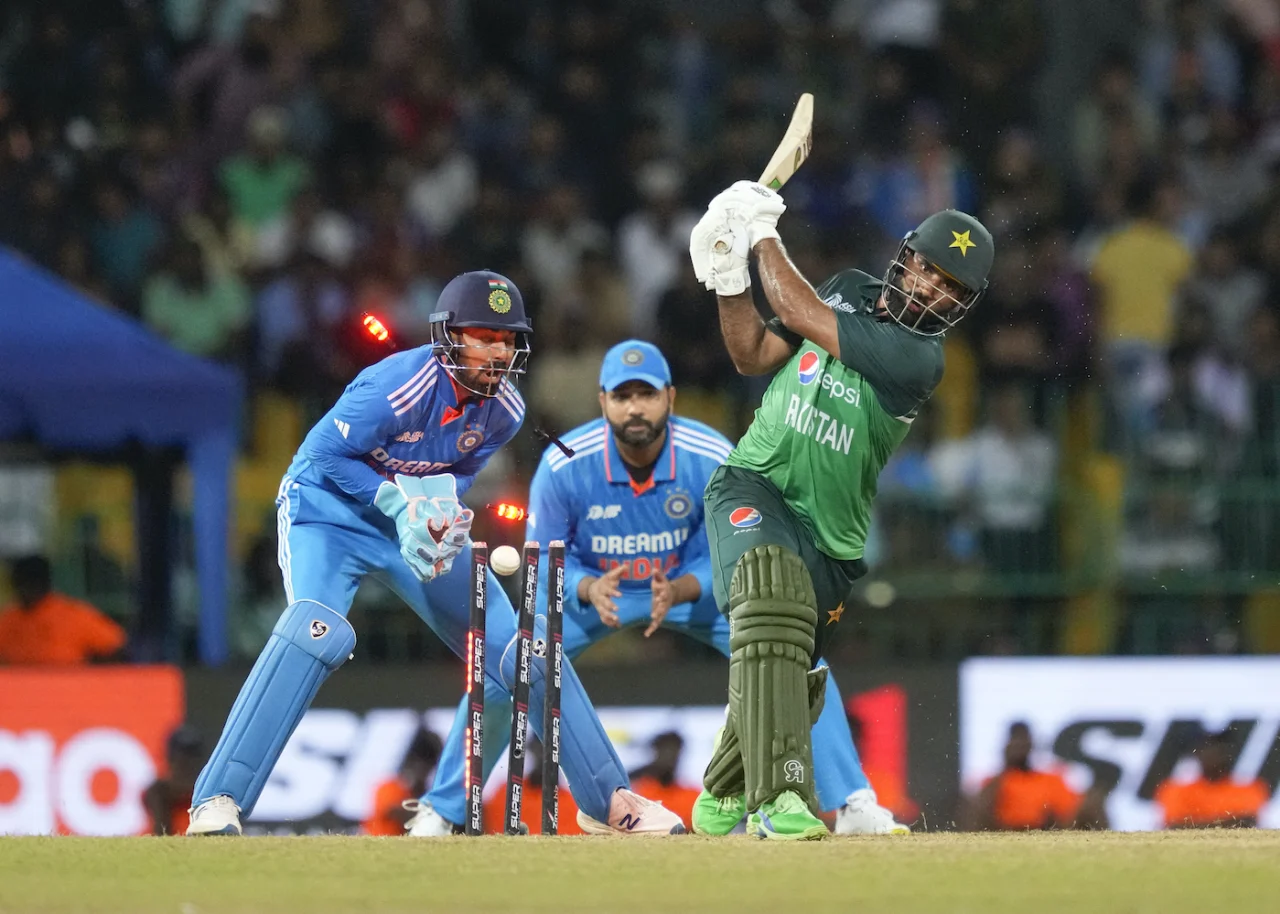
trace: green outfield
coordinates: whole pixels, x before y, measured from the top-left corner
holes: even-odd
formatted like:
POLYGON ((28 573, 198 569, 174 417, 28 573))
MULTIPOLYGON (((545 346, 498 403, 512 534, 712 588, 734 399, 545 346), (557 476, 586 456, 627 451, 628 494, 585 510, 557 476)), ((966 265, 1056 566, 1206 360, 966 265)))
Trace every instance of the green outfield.
POLYGON ((669 912, 927 912, 931 914, 1089 912, 1273 912, 1280 909, 1280 832, 1237 831, 1160 834, 919 835, 903 838, 844 838, 803 845, 766 844, 746 838, 596 839, 489 838, 418 841, 400 838, 106 839, 68 838, 0 838, 0 912, 113 912, 183 914, 326 912, 669 912))

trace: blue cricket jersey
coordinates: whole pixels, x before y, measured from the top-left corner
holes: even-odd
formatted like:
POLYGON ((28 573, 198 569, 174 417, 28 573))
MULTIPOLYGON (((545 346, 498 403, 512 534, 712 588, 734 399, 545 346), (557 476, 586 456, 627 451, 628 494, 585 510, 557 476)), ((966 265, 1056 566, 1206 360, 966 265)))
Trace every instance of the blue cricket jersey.
POLYGON ((452 382, 430 346, 425 346, 394 354, 363 370, 347 387, 329 412, 309 431, 286 474, 297 483, 321 487, 371 505, 379 485, 399 474, 424 476, 452 473, 457 479, 457 492, 460 499, 491 454, 517 434, 526 408, 514 386, 504 379, 495 398, 468 398, 460 408, 452 382))
POLYGON ((710 426, 674 415, 669 419, 666 446, 646 483, 635 484, 617 450, 612 431, 603 418, 579 427, 563 437, 576 454, 570 458, 552 446, 545 451, 531 485, 527 538, 539 541, 544 551, 551 540, 566 542, 566 593, 574 600, 582 577, 598 576, 622 564, 621 591, 649 591, 653 569, 660 568, 672 578, 694 573, 705 596, 712 593, 711 563, 703 522, 703 492, 713 471, 724 463, 733 445, 710 426))

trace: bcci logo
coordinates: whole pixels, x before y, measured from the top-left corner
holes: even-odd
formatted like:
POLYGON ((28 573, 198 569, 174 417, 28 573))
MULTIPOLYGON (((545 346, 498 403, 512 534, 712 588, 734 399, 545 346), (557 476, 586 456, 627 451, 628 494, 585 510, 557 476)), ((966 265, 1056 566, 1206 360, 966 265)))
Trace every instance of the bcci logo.
POLYGON ((495 289, 490 293, 488 301, 491 310, 499 314, 505 314, 510 311, 512 303, 509 293, 503 289, 495 289))
POLYGON ((329 625, 319 620, 313 620, 310 625, 310 636, 314 639, 319 639, 326 635, 329 630, 329 625))
POLYGON ((629 349, 624 352, 621 357, 621 361, 625 365, 634 367, 640 365, 644 359, 644 355, 642 351, 638 349, 629 349))
POLYGON ((801 385, 807 386, 813 383, 818 376, 820 368, 820 360, 818 354, 811 349, 801 355, 797 366, 798 378, 801 385))
POLYGON ((691 498, 687 494, 678 492, 670 494, 664 504, 665 513, 674 520, 679 520, 688 516, 692 509, 693 505, 691 498))
POLYGON ((483 441, 484 437, 483 432, 477 429, 468 429, 460 434, 457 440, 456 445, 458 451, 465 454, 475 449, 483 441))
POLYGON ((790 759, 784 765, 784 771, 785 781, 789 783, 804 783, 804 766, 798 759, 790 759))

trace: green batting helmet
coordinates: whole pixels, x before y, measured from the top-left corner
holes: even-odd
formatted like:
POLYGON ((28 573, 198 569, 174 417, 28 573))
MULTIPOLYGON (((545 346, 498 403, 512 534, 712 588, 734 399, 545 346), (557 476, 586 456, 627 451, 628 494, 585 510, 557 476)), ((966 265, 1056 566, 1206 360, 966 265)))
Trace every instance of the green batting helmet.
POLYGON ((984 296, 994 256, 993 240, 987 229, 975 218, 965 213, 948 209, 935 213, 906 235, 884 278, 886 307, 889 314, 907 329, 922 335, 939 335, 952 327, 984 296))

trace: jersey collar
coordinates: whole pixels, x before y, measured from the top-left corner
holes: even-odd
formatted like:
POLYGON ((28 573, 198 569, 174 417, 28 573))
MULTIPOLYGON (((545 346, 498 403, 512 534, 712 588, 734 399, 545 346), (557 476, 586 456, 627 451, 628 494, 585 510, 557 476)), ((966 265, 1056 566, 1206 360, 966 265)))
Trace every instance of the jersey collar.
POLYGON ((666 445, 656 464, 650 477, 646 482, 638 484, 633 481, 618 451, 612 430, 606 424, 605 443, 603 454, 603 466, 606 479, 609 483, 616 485, 629 484, 636 496, 642 494, 661 482, 673 482, 676 477, 676 458, 671 425, 668 421, 666 433, 666 445))

